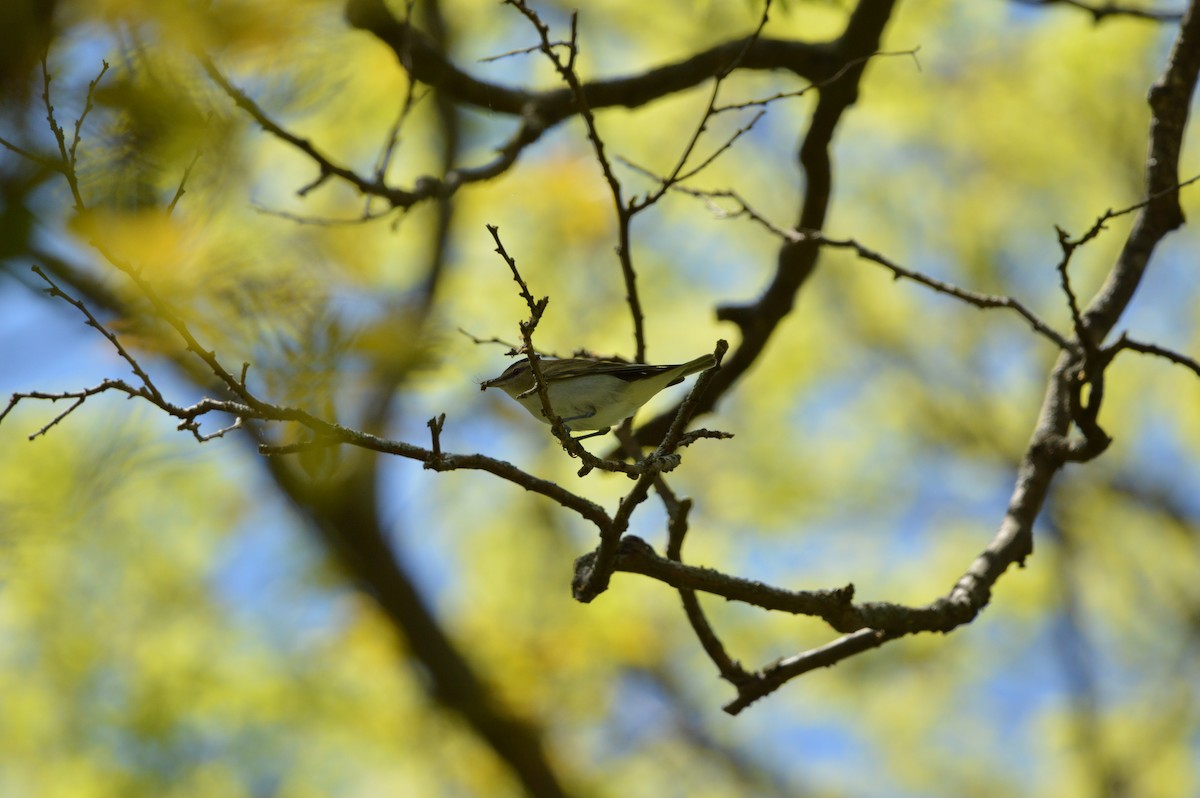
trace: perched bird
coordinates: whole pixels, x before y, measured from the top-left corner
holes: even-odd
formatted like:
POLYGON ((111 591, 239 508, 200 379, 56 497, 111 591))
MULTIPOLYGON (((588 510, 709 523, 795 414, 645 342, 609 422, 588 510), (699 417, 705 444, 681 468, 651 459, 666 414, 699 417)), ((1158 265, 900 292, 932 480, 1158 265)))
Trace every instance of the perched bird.
MULTIPOLYGON (((547 388, 550 404, 570 431, 589 430, 596 431, 579 439, 603 434, 616 424, 629 417, 661 390, 682 381, 686 376, 712 368, 717 363, 713 355, 707 354, 685 363, 673 365, 647 365, 581 358, 554 359, 546 357, 538 360, 547 388)), ((537 418, 547 424, 551 421, 543 415, 542 406, 528 358, 512 363, 500 376, 480 383, 481 390, 499 387, 537 418)))

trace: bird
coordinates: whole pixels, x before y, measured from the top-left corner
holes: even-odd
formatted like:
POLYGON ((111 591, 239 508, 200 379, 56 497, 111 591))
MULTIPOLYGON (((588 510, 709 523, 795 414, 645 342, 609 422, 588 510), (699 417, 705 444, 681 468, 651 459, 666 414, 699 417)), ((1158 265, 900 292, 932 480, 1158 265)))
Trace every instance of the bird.
MULTIPOLYGON (((584 358, 539 358, 539 364, 547 389, 551 409, 559 416, 569 432, 593 431, 575 439, 579 440, 607 433, 612 427, 629 417, 664 388, 680 383, 686 376, 715 367, 717 359, 711 354, 706 354, 685 363, 669 365, 653 365, 584 358)), ((528 357, 513 363, 498 376, 480 383, 480 389, 500 388, 538 419, 547 424, 552 423, 544 414, 528 357)))

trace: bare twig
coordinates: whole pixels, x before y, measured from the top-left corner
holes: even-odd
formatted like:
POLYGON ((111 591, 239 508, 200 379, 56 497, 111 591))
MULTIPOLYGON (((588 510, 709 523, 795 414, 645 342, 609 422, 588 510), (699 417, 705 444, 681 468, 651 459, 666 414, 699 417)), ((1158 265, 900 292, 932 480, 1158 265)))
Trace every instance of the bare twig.
POLYGON ((635 213, 658 202, 672 186, 693 177, 715 161, 719 156, 731 148, 737 139, 753 128, 766 112, 761 111, 753 116, 750 121, 738 129, 720 146, 697 166, 685 172, 686 167, 716 111, 719 94, 725 79, 734 71, 761 36, 769 17, 772 0, 765 0, 757 26, 731 60, 716 71, 707 104, 688 141, 683 148, 672 170, 661 180, 658 188, 639 201, 635 198, 630 204, 630 213, 635 213))
POLYGON ((1139 342, 1130 338, 1126 334, 1122 333, 1118 340, 1110 347, 1105 350, 1109 358, 1114 357, 1118 352, 1129 350, 1158 357, 1188 369, 1200 377, 1200 361, 1166 348, 1153 344, 1139 342))
POLYGON ((79 390, 54 393, 38 391, 20 392, 12 394, 8 403, 0 415, 0 423, 25 399, 48 401, 52 403, 68 400, 73 400, 72 404, 64 411, 55 416, 52 420, 27 437, 31 441, 45 434, 83 404, 87 398, 113 390, 125 393, 131 396, 146 396, 141 390, 123 381, 106 379, 96 386, 79 390))
POLYGON ((22 147, 1 136, 0 138, 0 146, 29 161, 45 168, 61 173, 63 168, 59 159, 43 156, 22 147))
POLYGON ((787 91, 748 101, 717 106, 713 108, 713 113, 717 114, 757 107, 765 107, 782 100, 801 97, 815 90, 819 90, 840 80, 857 66, 877 57, 910 55, 920 72, 920 63, 916 56, 920 49, 916 47, 908 50, 877 52, 848 61, 829 78, 811 83, 799 90, 787 91))
POLYGON ((201 434, 198 422, 186 420, 181 422, 176 429, 182 430, 191 431, 199 443, 204 443, 224 437, 227 433, 242 429, 244 421, 243 417, 237 416, 232 424, 219 429, 214 432, 206 434, 201 434))
MULTIPOLYGON (((562 121, 569 113, 553 91, 541 96, 526 92, 488 91, 486 103, 491 111, 515 114, 521 117, 522 124, 509 140, 499 148, 497 158, 475 167, 458 167, 450 170, 441 178, 429 175, 418 178, 409 190, 387 185, 385 172, 397 146, 399 129, 414 103, 421 98, 414 94, 417 80, 433 78, 422 65, 435 54, 424 36, 411 26, 406 15, 406 20, 385 26, 399 40, 389 41, 409 74, 410 82, 402 108, 371 178, 364 177, 323 153, 310 141, 289 131, 275 121, 253 100, 224 76, 211 59, 199 55, 200 63, 212 80, 265 131, 300 151, 317 165, 318 174, 310 183, 298 189, 298 195, 304 196, 333 177, 343 180, 368 197, 380 197, 397 209, 406 209, 424 201, 448 198, 464 185, 488 180, 503 173, 514 164, 522 151, 539 139, 547 127, 562 121)), ((376 214, 368 207, 361 218, 375 218, 384 214, 376 214)), ((443 77, 455 71, 437 69, 436 74, 443 77)), ((441 86, 441 80, 431 84, 441 86)))
MULTIPOLYGON (((488 338, 482 338, 474 335, 460 326, 457 331, 468 338, 474 343, 478 345, 491 344, 496 344, 507 347, 510 353, 516 354, 519 348, 519 345, 499 338, 495 336, 488 338)), ((548 355, 543 352, 539 352, 539 356, 543 357, 547 356, 556 357, 553 355, 548 355)))
POLYGON ((646 362, 646 349, 644 315, 637 286, 637 276, 632 257, 630 233, 630 211, 625 204, 622 188, 609 160, 584 88, 575 71, 574 67, 578 52, 578 11, 572 14, 568 55, 565 61, 556 53, 550 37, 549 28, 524 0, 505 0, 525 16, 541 38, 539 48, 551 62, 571 91, 579 115, 583 121, 598 164, 610 190, 618 223, 618 243, 616 249, 626 290, 626 298, 632 321, 635 346, 635 361, 646 362))
MULTIPOLYGON (((1072 318, 1076 336, 1087 351, 1095 351, 1096 344, 1086 332, 1081 312, 1076 295, 1071 285, 1068 270, 1069 263, 1075 249, 1084 243, 1084 239, 1076 242, 1070 240, 1068 234, 1060 227, 1056 226, 1055 229, 1063 255, 1056 268, 1060 276, 1060 285, 1065 295, 1072 318)), ((1097 233, 1099 228, 1092 228, 1097 233)))
MULTIPOLYGON (((681 586, 678 590, 685 614, 702 647, 714 664, 722 677, 736 687, 752 678, 740 664, 730 656, 709 622, 702 608, 696 591, 681 586)), ((682 545, 688 526, 688 515, 692 506, 691 499, 676 501, 672 495, 666 494, 663 499, 668 508, 668 538, 667 555, 669 559, 682 563, 682 545)), ((665 492, 663 487, 656 483, 656 488, 662 496, 665 492)))
MULTIPOLYGON (((77 137, 68 146, 64 130, 55 118, 54 107, 51 101, 50 88, 52 78, 47 61, 47 57, 44 53, 41 60, 43 83, 42 101, 46 110, 46 119, 57 143, 61 165, 58 170, 66 179, 73 198, 76 212, 82 212, 85 207, 75 171, 75 152, 77 137)), ((83 117, 81 116, 76 127, 76 137, 81 126, 83 117)), ((100 75, 103 75, 108 65, 105 61, 100 75)), ((93 91, 89 88, 89 97, 93 91)), ((85 111, 90 109, 90 105, 85 111)))
MULTIPOLYGON (((543 45, 539 43, 528 47, 511 50, 506 52, 478 59, 478 63, 489 63, 515 56, 529 54, 542 51, 543 45)), ((547 45, 552 48, 566 48, 570 49, 574 44, 569 41, 552 41, 547 45)))
MULTIPOLYGON (((840 630, 852 631, 866 626, 860 611, 852 602, 855 593, 853 585, 823 590, 788 590, 752 580, 731 576, 712 569, 686 565, 676 559, 660 557, 644 540, 634 536, 625 536, 614 550, 615 570, 645 575, 674 587, 704 592, 771 610, 823 618, 840 630)), ((594 556, 599 559, 599 551, 594 556)), ((594 555, 586 555, 584 560, 594 555)))
POLYGON ((515 281, 519 287, 519 294, 526 304, 530 312, 529 324, 535 329, 549 301, 548 296, 535 301, 526 283, 521 275, 514 259, 507 252, 500 238, 498 226, 488 224, 486 227, 496 243, 496 251, 508 265, 515 281))
POLYGON ((1177 192, 1181 189, 1200 180, 1200 174, 1189 179, 1158 191, 1142 201, 1118 210, 1109 209, 1099 216, 1090 228, 1080 238, 1072 239, 1064 229, 1056 225, 1055 230, 1063 255, 1057 267, 1060 277, 1060 285, 1066 297, 1071 313, 1076 335, 1089 358, 1095 359, 1099 343, 1087 329, 1076 295, 1071 285, 1068 273, 1069 263, 1075 251, 1090 242, 1106 229, 1107 222, 1142 209, 1159 198, 1171 192, 1177 192))
POLYGON ((1064 5, 1085 11, 1093 16, 1093 21, 1098 23, 1109 17, 1116 17, 1120 16, 1154 22, 1178 22, 1183 16, 1184 12, 1146 9, 1114 2, 1090 3, 1079 0, 1013 0, 1023 5, 1038 6, 1064 5))
POLYGON ((107 61, 102 60, 102 66, 96 77, 89 82, 85 100, 85 105, 80 115, 76 120, 72 140, 67 153, 70 165, 73 170, 77 164, 76 155, 77 147, 81 140, 81 129, 86 118, 93 109, 96 89, 98 85, 110 67, 107 61))
POLYGON ((302 225, 322 227, 336 227, 358 225, 384 218, 405 210, 404 208, 390 207, 383 211, 365 212, 357 217, 341 218, 313 217, 265 207, 256 203, 251 203, 255 210, 261 214, 287 220, 302 225))
MULTIPOLYGON (((738 662, 731 658, 706 617, 696 592, 686 587, 678 588, 685 614, 702 647, 714 663, 722 677, 737 687, 751 677, 738 662)), ((656 492, 661 499, 668 516, 668 540, 665 555, 671 560, 682 563, 682 546, 688 530, 688 516, 693 505, 691 499, 680 499, 669 486, 662 476, 658 474, 653 484, 656 492)), ((628 430, 620 429, 617 434, 627 456, 635 460, 641 456, 639 444, 628 430)), ((686 445, 687 434, 680 438, 680 446, 686 445)))
POLYGON ((336 176, 356 187, 362 194, 379 196, 387 200, 395 207, 408 207, 423 199, 440 194, 440 189, 432 182, 425 185, 425 191, 415 192, 392 188, 380 181, 367 179, 348 168, 336 163, 317 149, 311 142, 288 131, 274 121, 246 94, 231 83, 207 56, 198 56, 201 66, 213 81, 264 130, 299 150, 309 157, 319 167, 319 175, 313 182, 298 191, 302 196, 332 176, 336 176))
POLYGON ((177 204, 186 192, 186 185, 192 171, 199 159, 201 152, 198 150, 195 154, 183 173, 175 193, 166 208, 166 216, 171 216, 177 204))
POLYGON ((431 433, 431 447, 432 449, 431 460, 439 462, 442 458, 442 453, 440 441, 440 436, 444 426, 446 415, 443 413, 436 417, 428 420, 427 425, 430 429, 431 433))
POLYGON ((708 201, 710 208, 726 218, 746 217, 786 241, 797 243, 808 241, 823 246, 838 249, 851 249, 861 259, 875 263, 890 271, 896 279, 907 279, 982 309, 995 308, 1006 308, 1016 313, 1026 320, 1034 331, 1051 341, 1060 349, 1072 351, 1075 346, 1020 301, 1008 296, 987 294, 960 287, 901 266, 879 253, 864 246, 853 239, 834 239, 817 230, 786 229, 774 224, 756 210, 734 190, 704 191, 676 185, 675 190, 708 201), (735 202, 736 208, 732 213, 712 203, 719 198, 735 202))
POLYGON ((77 309, 85 318, 88 325, 102 334, 114 348, 120 357, 127 362, 151 398, 155 400, 161 400, 162 396, 157 388, 138 362, 120 342, 116 336, 101 323, 97 319, 83 303, 68 294, 38 266, 34 265, 31 269, 49 285, 45 292, 51 296, 60 298, 77 309))
POLYGON ((981 309, 1004 308, 1013 311, 1026 320, 1033 330, 1062 349, 1069 351, 1075 348, 1072 344, 1019 300, 1009 296, 987 294, 959 287, 952 284, 900 266, 879 253, 865 247, 853 239, 832 239, 817 231, 797 231, 803 238, 817 242, 823 246, 853 250, 859 258, 879 265, 892 272, 896 279, 904 278, 925 286, 935 291, 955 298, 981 309))
POLYGON ((768 666, 738 686, 738 697, 724 706, 724 710, 731 715, 737 715, 757 700, 769 694, 790 680, 818 668, 829 667, 851 657, 880 646, 901 635, 881 632, 873 629, 863 629, 837 639, 823 646, 811 649, 800 654, 784 658, 768 666))
MULTIPOLYGON (((384 145, 374 167, 375 181, 380 184, 384 184, 389 166, 400 140, 400 132, 416 101, 416 82, 410 79, 407 84, 399 112, 387 134, 384 145)), ((403 23, 405 30, 411 29, 413 10, 416 0, 405 0, 405 14, 403 23)), ((364 217, 372 215, 371 196, 367 194, 362 213, 364 217)), ((407 64, 405 69, 411 73, 411 64, 407 64)))

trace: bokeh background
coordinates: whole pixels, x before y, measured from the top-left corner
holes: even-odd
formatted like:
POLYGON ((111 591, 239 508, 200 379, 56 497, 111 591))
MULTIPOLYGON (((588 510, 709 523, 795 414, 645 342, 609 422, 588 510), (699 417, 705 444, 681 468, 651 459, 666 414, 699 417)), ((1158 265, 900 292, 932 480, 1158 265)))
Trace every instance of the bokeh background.
MULTIPOLYGON (((109 64, 80 135, 78 177, 89 210, 78 215, 62 176, 0 151, 4 235, 0 279, 0 393, 74 390, 128 372, 109 344, 66 303, 46 296, 30 265, 62 262, 91 280, 90 303, 180 404, 204 394, 176 339, 140 307, 135 289, 89 245, 95 241, 137 264, 228 365, 249 361, 256 384, 272 399, 355 425, 380 384, 396 386, 382 433, 427 446, 427 419, 445 412, 444 448, 503 458, 612 508, 629 482, 600 473, 583 478, 544 428, 513 403, 475 386, 506 367, 505 348, 463 335, 514 340, 525 308, 484 224, 495 224, 535 294, 552 298, 536 339, 545 350, 633 353, 610 198, 578 120, 554 128, 504 176, 459 192, 448 209, 427 205, 359 224, 298 223, 384 211, 333 180, 297 197, 318 176, 311 161, 261 130, 206 78, 193 53, 201 50, 278 121, 338 160, 369 174, 410 88, 390 49, 344 23, 340 2, 88 3, 12 4, 26 34, 5 65, 0 137, 37 152, 51 152, 37 42, 49 41, 52 104, 69 137, 103 59, 109 64), (425 288, 440 239, 445 265, 432 295, 425 288), (169 217, 162 212, 191 164, 185 192, 169 217)), ((407 459, 378 458, 376 501, 392 547, 436 617, 502 704, 543 733, 549 758, 575 796, 1189 796, 1200 791, 1200 379, 1167 362, 1124 353, 1110 371, 1101 422, 1116 441, 1100 459, 1058 477, 1026 568, 1006 573, 983 615, 951 635, 910 638, 795 681, 734 719, 720 710, 733 694, 702 653, 669 587, 626 574, 590 606, 570 597, 571 561, 594 546, 594 530, 547 500, 479 472, 434 473, 407 459)), ((24 402, 0 424, 0 796, 505 796, 523 794, 511 773, 460 717, 441 708, 404 638, 345 574, 242 433, 201 444, 153 407, 111 395, 95 398, 36 441, 26 440, 64 406, 24 402)), ((670 483, 696 501, 686 559, 791 589, 856 585, 859 599, 925 603, 945 593, 993 534, 1002 516, 1055 352, 1012 314, 968 307, 830 250, 759 362, 702 424, 737 436, 691 446, 670 483)), ((835 140, 831 237, 850 236, 906 266, 970 288, 1015 296, 1065 332, 1071 319, 1058 284, 1056 224, 1078 236, 1104 211, 1140 201, 1149 112, 1144 97, 1163 66, 1176 26, 1015 2, 900 2, 883 46, 918 54, 876 57, 835 140)), ((633 226, 651 362, 682 362, 735 334, 713 308, 756 298, 772 275, 779 242, 761 228, 672 193, 633 226)), ((580 10, 581 73, 587 78, 633 73, 754 29, 757 3, 603 1, 580 10)), ((775 103, 752 131, 694 181, 699 188, 734 188, 778 225, 793 223, 803 180, 794 154, 811 110, 812 95, 775 103)), ((1119 330, 1196 357, 1200 350, 1200 241, 1192 226, 1167 238, 1119 330)), ((548 88, 558 80, 540 55, 479 60, 536 43, 527 21, 501 4, 441 0, 445 40, 456 64, 498 82, 548 88)), ((669 170, 708 101, 707 85, 634 110, 604 110, 597 119, 610 151, 660 173, 669 170)), ((705 599, 718 634, 748 668, 834 638, 821 623, 705 599)), ((397 186, 439 171, 449 140, 442 107, 418 86, 387 176, 397 186)), ((791 1, 774 5, 766 34, 820 41, 841 31, 848 3, 791 1)), ((470 110, 456 115, 456 159, 484 162, 514 121, 470 110)), ((1129 226, 1118 218, 1071 263, 1075 287, 1086 298, 1102 281, 1129 226)), ((736 73, 722 90, 728 102, 802 88, 794 78, 736 73)), ((664 513, 648 501, 631 528, 662 550, 664 513)), ((316 483, 362 455, 340 452, 304 466, 316 483)), ((712 125, 709 148, 747 119, 729 113, 712 125)), ((548 2, 536 7, 562 34, 570 8, 548 2)), ((1182 178, 1200 172, 1194 137, 1188 136, 1182 178)), ((630 168, 617 168, 631 192, 654 187, 630 168)), ((1200 215, 1200 188, 1183 189, 1184 213, 1200 215)), ((675 388, 642 412, 645 418, 683 395, 675 388)))

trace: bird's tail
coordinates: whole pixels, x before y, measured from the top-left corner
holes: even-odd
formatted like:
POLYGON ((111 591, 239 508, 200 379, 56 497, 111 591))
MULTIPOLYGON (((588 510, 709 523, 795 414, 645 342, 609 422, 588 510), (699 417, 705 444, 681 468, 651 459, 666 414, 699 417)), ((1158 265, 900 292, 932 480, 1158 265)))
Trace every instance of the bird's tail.
POLYGON ((682 376, 686 376, 709 369, 716 364, 716 358, 711 354, 705 354, 687 363, 682 365, 682 376))
POLYGON ((692 374, 706 370, 712 367, 716 364, 716 358, 711 354, 706 354, 693 360, 675 367, 670 371, 675 375, 667 384, 668 387, 682 382, 684 378, 692 374))

